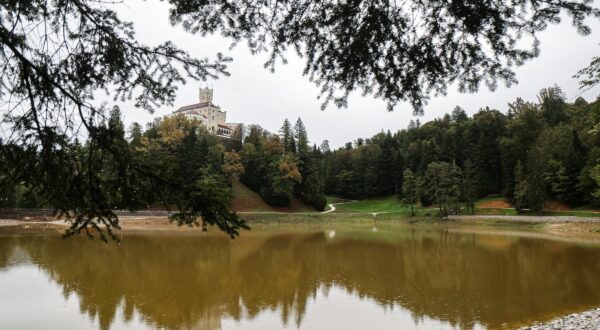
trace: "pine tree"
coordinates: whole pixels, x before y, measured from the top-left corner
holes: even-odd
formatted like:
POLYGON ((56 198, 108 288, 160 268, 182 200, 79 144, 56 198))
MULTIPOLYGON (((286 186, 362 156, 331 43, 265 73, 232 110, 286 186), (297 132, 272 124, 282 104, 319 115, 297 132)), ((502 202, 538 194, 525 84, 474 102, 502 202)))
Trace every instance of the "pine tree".
POLYGON ((283 125, 280 130, 280 135, 284 148, 284 152, 289 152, 294 153, 296 152, 295 147, 294 134, 292 131, 291 125, 287 118, 284 121, 283 125))
POLYGON ((599 204, 600 198, 600 165, 596 165, 598 166, 593 167, 590 172, 590 177, 594 180, 595 184, 595 188, 592 192, 592 194, 594 201, 598 204, 599 204))
POLYGON ((403 193, 406 200, 410 203, 411 211, 411 216, 415 216, 414 209, 414 205, 416 201, 417 197, 418 186, 417 185, 417 181, 413 173, 410 169, 406 169, 403 173, 403 179, 404 177, 402 188, 403 193))
POLYGON ((564 164, 566 180, 565 181, 566 192, 563 199, 566 203, 575 204, 581 203, 584 198, 577 188, 581 172, 586 162, 586 156, 587 151, 579 137, 579 134, 574 130, 572 130, 571 144, 565 156, 564 164))
POLYGON ((474 165, 470 160, 466 160, 464 166, 464 176, 462 184, 462 198, 465 203, 467 208, 471 210, 472 214, 475 214, 475 202, 478 196, 478 187, 477 174, 476 169, 474 165))
POLYGON ((320 150, 323 154, 327 154, 331 152, 330 146, 329 145, 329 141, 327 140, 323 140, 319 148, 320 150))
POLYGON ((528 153, 527 172, 527 195, 528 203, 533 212, 541 215, 547 198, 546 185, 544 178, 544 172, 546 164, 546 154, 542 145, 542 141, 538 141, 528 153))
POLYGON ((309 152, 308 136, 307 135, 306 129, 301 119, 302 118, 298 118, 295 124, 294 128, 294 132, 293 136, 297 142, 296 149, 297 154, 301 159, 306 156, 309 152))
POLYGON ((515 170, 515 184, 514 193, 515 209, 520 213, 524 211, 525 209, 529 207, 528 194, 528 186, 523 167, 521 161, 519 160, 516 165, 515 170))
POLYGON ((381 152, 377 160, 376 169, 377 175, 377 179, 376 186, 377 184, 376 194, 383 195, 388 195, 396 193, 396 153, 393 147, 393 141, 390 132, 385 135, 381 144, 381 152))
POLYGON ((133 149, 138 148, 141 146, 141 142, 143 135, 143 133, 141 125, 135 122, 131 125, 129 132, 129 144, 133 149))

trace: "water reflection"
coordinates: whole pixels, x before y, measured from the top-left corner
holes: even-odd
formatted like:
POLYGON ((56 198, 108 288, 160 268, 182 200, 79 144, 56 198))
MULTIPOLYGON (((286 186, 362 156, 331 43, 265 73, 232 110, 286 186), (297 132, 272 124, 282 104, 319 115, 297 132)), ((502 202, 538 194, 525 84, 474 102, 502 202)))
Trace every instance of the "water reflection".
MULTIPOLYGON (((422 230, 379 228, 376 232, 366 227, 361 229, 318 232, 268 233, 250 233, 233 242, 221 236, 186 234, 149 234, 128 236, 120 246, 78 239, 63 240, 56 236, 22 237, 0 237, 0 275, 16 267, 15 258, 37 266, 61 288, 64 299, 77 296, 80 312, 98 321, 97 327, 108 330, 121 313, 125 324, 140 316, 146 326, 174 329, 187 328, 218 329, 226 319, 239 326, 248 325, 271 312, 284 325, 294 328, 304 326, 308 305, 313 303, 323 309, 335 304, 360 301, 375 306, 380 311, 410 315, 411 321, 437 320, 449 326, 469 329, 479 324, 488 328, 509 328, 524 322, 546 319, 555 315, 600 304, 600 250, 566 243, 522 238, 452 233, 445 230, 422 230), (332 290, 336 294, 327 300, 327 292, 332 290)), ((326 321, 348 317, 348 311, 342 307, 333 309, 326 321)), ((360 318, 368 319, 374 316, 364 308, 360 318)), ((26 317, 28 310, 14 310, 26 317)), ((4 283, 0 281, 0 293, 4 283)))

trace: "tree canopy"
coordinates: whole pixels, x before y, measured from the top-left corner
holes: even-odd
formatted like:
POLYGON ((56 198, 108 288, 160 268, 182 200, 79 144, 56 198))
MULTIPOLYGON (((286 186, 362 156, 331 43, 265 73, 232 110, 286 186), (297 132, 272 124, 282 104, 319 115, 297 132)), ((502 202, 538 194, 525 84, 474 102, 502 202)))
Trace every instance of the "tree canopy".
POLYGON ((386 196, 396 193, 410 203, 416 203, 415 195, 424 206, 435 204, 443 215, 458 211, 457 203, 462 203, 473 212, 476 199, 489 196, 504 196, 520 211, 531 210, 540 214, 548 201, 557 201, 568 206, 579 207, 591 204, 598 205, 598 169, 600 162, 600 135, 593 129, 599 100, 589 103, 578 100, 568 103, 559 87, 553 86, 540 91, 537 102, 526 102, 519 98, 510 104, 506 113, 484 107, 470 117, 459 107, 442 117, 423 124, 414 122, 407 128, 394 133, 382 132, 368 138, 359 138, 343 147, 324 154, 325 192, 353 199, 386 196), (392 192, 388 191, 390 182, 396 182, 392 192))
POLYGON ((357 89, 373 94, 387 101, 390 109, 400 101, 409 101, 419 113, 431 93, 445 94, 449 84, 456 82, 462 91, 476 92, 482 82, 493 89, 499 81, 509 85, 517 81, 512 68, 538 55, 537 33, 545 29, 549 23, 558 23, 565 12, 570 16, 573 24, 581 34, 589 34, 590 28, 584 23, 587 16, 599 17, 600 11, 592 6, 592 0, 542 0, 484 1, 480 0, 456 1, 396 1, 392 0, 370 1, 361 0, 328 2, 297 0, 264 0, 260 1, 234 0, 213 2, 191 0, 187 1, 172 1, 171 19, 173 23, 180 24, 190 32, 202 35, 218 32, 237 41, 246 41, 253 52, 269 52, 270 60, 265 64, 273 68, 278 60, 284 61, 287 49, 293 49, 307 61, 304 72, 321 87, 326 105, 330 100, 343 107, 349 93, 357 89), (530 36, 530 47, 522 47, 520 41, 530 36))

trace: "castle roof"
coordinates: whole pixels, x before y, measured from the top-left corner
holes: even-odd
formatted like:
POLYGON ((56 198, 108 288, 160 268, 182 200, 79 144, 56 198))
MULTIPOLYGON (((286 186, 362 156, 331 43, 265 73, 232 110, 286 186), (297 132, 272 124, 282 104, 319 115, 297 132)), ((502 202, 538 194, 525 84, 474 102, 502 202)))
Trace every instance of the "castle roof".
POLYGON ((222 128, 230 130, 232 129, 230 127, 226 125, 218 124, 217 126, 220 128, 222 128))
POLYGON ((221 109, 216 105, 210 102, 200 102, 202 103, 198 103, 181 107, 175 111, 173 112, 176 113, 191 110, 196 109, 203 108, 211 106, 221 109))

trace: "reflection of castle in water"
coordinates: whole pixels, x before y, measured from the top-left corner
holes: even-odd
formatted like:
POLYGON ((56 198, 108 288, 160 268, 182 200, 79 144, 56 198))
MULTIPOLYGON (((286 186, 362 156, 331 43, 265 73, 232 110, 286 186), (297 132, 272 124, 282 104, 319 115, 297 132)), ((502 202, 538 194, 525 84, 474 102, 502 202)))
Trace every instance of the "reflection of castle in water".
POLYGON ((556 242, 441 232, 406 231, 380 236, 381 232, 346 232, 337 230, 334 238, 322 233, 266 234, 246 234, 232 242, 221 236, 180 235, 128 236, 121 246, 78 239, 63 240, 58 237, 26 237, 0 241, 0 267, 8 262, 9 251, 18 246, 29 254, 34 262, 64 289, 65 296, 74 293, 80 298, 80 312, 98 318, 102 329, 109 329, 120 307, 127 320, 137 313, 152 327, 175 329, 185 328, 204 329, 219 329, 223 319, 244 320, 255 318, 265 310, 278 310, 284 324, 301 326, 308 302, 321 291, 336 287, 358 296, 372 299, 384 308, 393 306, 409 310, 415 320, 430 318, 442 320, 463 328, 470 328, 479 323, 492 328, 510 321, 515 322, 600 303, 600 284, 597 278, 600 266, 600 255, 594 250, 556 242))

